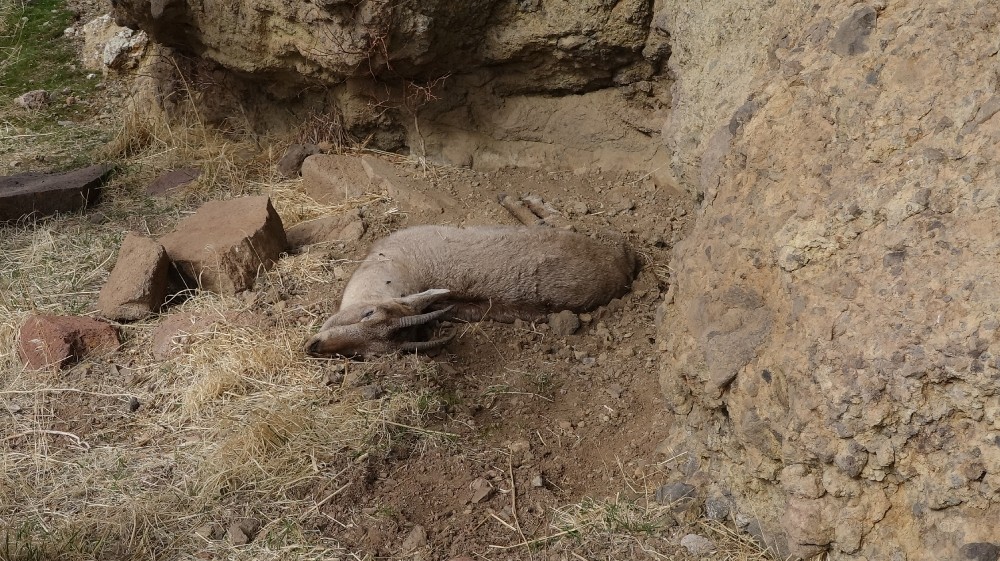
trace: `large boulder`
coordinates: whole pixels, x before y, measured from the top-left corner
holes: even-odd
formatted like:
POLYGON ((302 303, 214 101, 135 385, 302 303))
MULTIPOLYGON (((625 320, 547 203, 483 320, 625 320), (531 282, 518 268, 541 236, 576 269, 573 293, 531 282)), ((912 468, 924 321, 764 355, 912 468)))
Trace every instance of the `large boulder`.
POLYGON ((806 557, 825 552, 833 559, 980 559, 1000 541, 1000 391, 1000 320, 998 316, 1000 163, 997 158, 1000 124, 997 88, 997 4, 983 1, 810 4, 785 0, 771 3, 725 0, 694 11, 669 1, 658 15, 674 40, 675 110, 664 131, 678 178, 704 199, 694 231, 675 249, 673 284, 660 321, 661 380, 669 407, 677 416, 676 433, 663 448, 681 454, 677 466, 715 505, 721 499, 734 501, 733 518, 783 554, 806 557))

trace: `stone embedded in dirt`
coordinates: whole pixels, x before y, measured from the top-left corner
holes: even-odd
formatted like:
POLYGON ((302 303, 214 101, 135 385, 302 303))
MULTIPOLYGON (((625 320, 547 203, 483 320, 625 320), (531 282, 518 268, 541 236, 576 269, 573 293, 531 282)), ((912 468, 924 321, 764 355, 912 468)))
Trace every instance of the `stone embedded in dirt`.
POLYGON ((830 44, 830 49, 835 53, 842 56, 852 56, 868 51, 867 40, 876 24, 877 13, 873 7, 865 5, 857 9, 842 22, 830 44))
POLYGON ((20 220, 27 217, 34 218, 51 215, 60 212, 73 212, 98 201, 100 188, 113 169, 111 165, 100 164, 67 172, 52 173, 26 172, 0 178, 0 223, 20 220))
POLYGON ((210 330, 214 324, 230 319, 220 313, 212 316, 198 316, 189 312, 168 315, 153 331, 151 335, 151 352, 154 359, 162 361, 185 352, 188 347, 195 337, 210 330))
POLYGON ((83 25, 81 31, 84 37, 83 53, 81 57, 84 67, 90 70, 127 69, 136 67, 143 52, 148 42, 148 37, 144 31, 136 31, 129 28, 116 25, 109 15, 102 15, 90 21, 83 25))
POLYGON ((113 325, 87 317, 75 316, 34 315, 29 317, 21 327, 19 334, 18 353, 23 364, 32 369, 53 368, 63 368, 79 361, 85 357, 117 351, 120 345, 119 334, 113 325))
POLYGON ((554 335, 561 336, 567 336, 576 333, 580 326, 580 321, 578 316, 570 310, 564 310, 557 313, 549 314, 548 319, 548 323, 554 335))
POLYGON ((192 216, 181 221, 173 232, 160 239, 174 267, 187 286, 197 286, 201 289, 226 294, 234 294, 252 287, 259 271, 269 269, 289 246, 280 218, 266 195, 207 202, 192 216))
POLYGON ((166 297, 169 262, 165 249, 158 243, 153 240, 134 233, 129 233, 122 244, 116 264, 100 293, 97 305, 99 312, 105 317, 120 321, 133 321, 158 313, 166 297))
POLYGON ((696 534, 686 534, 680 541, 680 545, 685 548, 693 555, 706 555, 716 550, 716 545, 712 540, 696 534))
POLYGON ((695 498, 696 488, 692 485, 682 482, 676 482, 670 484, 664 485, 657 489, 655 493, 655 499, 658 504, 669 506, 680 506, 692 501, 695 498))
POLYGON ((302 163, 301 172, 303 179, 303 188, 308 195, 317 201, 332 204, 340 204, 346 200, 356 198, 374 189, 359 158, 352 156, 318 154, 307 157, 302 163))
POLYGON ((488 499, 493 494, 495 489, 485 478, 476 478, 470 485, 470 489, 472 490, 472 494, 469 500, 471 503, 476 504, 488 499))
POLYGON ((443 213, 445 209, 457 206, 457 202, 447 195, 437 192, 430 185, 418 186, 419 182, 401 177, 390 163, 371 156, 362 156, 361 162, 367 175, 377 191, 384 191, 405 210, 413 212, 424 212, 434 215, 443 213))
POLYGON ((49 92, 45 90, 34 90, 25 93, 17 97, 14 101, 16 105, 24 109, 35 110, 43 108, 48 105, 50 97, 49 92))
POLYGON ((188 167, 166 172, 162 174, 152 181, 145 189, 146 194, 152 196, 167 196, 180 187, 189 183, 197 179, 202 173, 201 169, 196 167, 188 167))
POLYGON ((338 241, 356 241, 364 235, 365 227, 358 213, 354 212, 335 216, 328 216, 312 220, 301 222, 285 230, 290 248, 297 248, 318 243, 338 241))
POLYGON ((250 542, 251 537, 247 535, 243 529, 238 523, 234 522, 228 528, 226 534, 226 539, 233 545, 245 545, 250 542))
POLYGON ((959 551, 962 559, 972 561, 998 561, 1000 558, 1000 548, 997 544, 985 542, 975 542, 963 545, 959 551))
POLYGON ((287 150, 277 164, 276 169, 280 176, 286 178, 293 178, 299 176, 304 160, 309 156, 322 153, 321 149, 317 145, 311 144, 293 144, 287 150))
POLYGON ((402 543, 402 551, 404 554, 416 551, 426 546, 427 544, 427 534, 425 528, 420 525, 415 525, 408 534, 402 543))
POLYGON ((544 479, 541 475, 537 475, 531 479, 531 483, 532 487, 539 488, 544 487, 544 479))

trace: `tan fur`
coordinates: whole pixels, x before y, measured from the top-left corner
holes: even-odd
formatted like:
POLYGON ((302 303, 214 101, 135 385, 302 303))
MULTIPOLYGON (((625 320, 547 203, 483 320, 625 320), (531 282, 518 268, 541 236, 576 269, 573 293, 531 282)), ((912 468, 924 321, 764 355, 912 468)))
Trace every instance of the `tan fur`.
POLYGON ((596 308, 625 293, 638 271, 638 258, 621 238, 595 238, 554 228, 492 226, 461 228, 441 226, 421 226, 401 230, 376 243, 345 289, 339 311, 325 322, 320 332, 309 341, 307 348, 312 354, 377 354, 406 349, 414 335, 414 327, 400 329, 392 325, 403 317, 449 308, 447 317, 470 321, 489 319, 508 322, 518 318, 530 321, 543 320, 549 313, 565 310, 581 312, 596 308))

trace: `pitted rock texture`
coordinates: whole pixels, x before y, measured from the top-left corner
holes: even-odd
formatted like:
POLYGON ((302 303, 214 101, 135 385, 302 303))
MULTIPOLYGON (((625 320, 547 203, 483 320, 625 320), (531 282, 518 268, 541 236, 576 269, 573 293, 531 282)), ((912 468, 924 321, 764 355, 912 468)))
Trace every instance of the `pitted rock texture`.
POLYGON ((46 368, 59 369, 73 364, 86 357, 112 352, 118 349, 120 342, 119 336, 114 326, 105 322, 86 317, 75 316, 33 315, 26 320, 19 331, 18 354, 23 364, 29 368, 36 370, 46 368))
MULTIPOLYGON (((658 134, 671 102, 665 66, 670 53, 666 28, 655 25, 653 0, 559 0, 520 2, 493 0, 408 2, 375 0, 298 3, 281 1, 214 3, 201 0, 123 0, 114 4, 117 22, 146 31, 153 41, 185 54, 177 64, 185 79, 161 77, 159 91, 181 90, 180 83, 198 83, 199 114, 209 122, 222 122, 238 111, 260 130, 286 132, 317 124, 317 116, 335 116, 336 135, 316 140, 354 140, 363 145, 487 171, 513 165, 564 170, 642 170, 665 182, 667 149, 649 139, 658 134)), ((166 105, 169 95, 159 95, 166 105)))
POLYGON ((675 248, 673 285, 659 326, 664 396, 684 427, 665 445, 675 452, 686 451, 707 480, 717 482, 709 492, 734 497, 734 519, 759 530, 776 549, 805 557, 826 551, 831 559, 959 559, 1000 541, 1000 391, 999 243, 1000 219, 998 52, 998 5, 986 1, 847 4, 758 3, 728 0, 698 12, 667 5, 665 24, 674 42, 675 109, 663 132, 681 182, 704 197, 694 232, 675 248), (741 24, 719 24, 736 14, 741 24))
POLYGON ((165 249, 174 268, 185 285, 224 294, 234 294, 252 287, 259 272, 270 268, 288 247, 286 235, 280 218, 265 195, 227 200, 211 201, 202 205, 196 213, 180 222, 173 232, 162 237, 159 241, 165 249))
POLYGON ((167 291, 169 260, 163 246, 153 240, 131 232, 123 242, 114 268, 99 295, 97 308, 104 317, 120 321, 133 321, 158 313, 165 300, 167 291))
POLYGON ((561 89, 585 86, 593 81, 610 81, 616 71, 644 61, 642 54, 647 38, 651 4, 650 0, 627 0, 623 2, 553 0, 536 9, 514 2, 480 0, 458 3, 439 0, 419 2, 337 0, 314 3, 287 2, 279 0, 226 4, 196 0, 125 0, 114 3, 117 23, 143 29, 161 43, 186 50, 243 73, 273 76, 296 83, 342 81, 345 77, 390 74, 417 78, 465 72, 486 65, 530 63, 530 68, 540 83, 561 89), (562 64, 567 58, 577 62, 573 65, 562 64))

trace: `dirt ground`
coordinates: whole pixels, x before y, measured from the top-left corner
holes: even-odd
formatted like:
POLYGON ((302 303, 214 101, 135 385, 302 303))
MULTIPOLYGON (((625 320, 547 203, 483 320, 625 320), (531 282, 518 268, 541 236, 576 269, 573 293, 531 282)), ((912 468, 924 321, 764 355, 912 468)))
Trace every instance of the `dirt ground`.
MULTIPOLYGON (((490 546, 507 546, 550 534, 548 512, 587 497, 607 497, 626 490, 629 481, 651 486, 656 445, 669 428, 662 413, 655 364, 654 317, 667 285, 669 247, 688 223, 685 201, 661 196, 650 182, 638 176, 558 173, 517 170, 483 174, 463 169, 446 169, 433 174, 434 187, 455 197, 466 207, 441 216, 441 224, 518 223, 495 201, 498 192, 539 195, 567 214, 579 232, 610 230, 628 234, 645 259, 644 269, 625 297, 582 317, 579 332, 567 336, 554 334, 548 325, 483 323, 456 326, 460 335, 438 355, 425 361, 401 358, 371 366, 331 360, 325 370, 347 387, 386 388, 413 386, 454 397, 454 401, 428 429, 456 435, 458 454, 450 446, 416 453, 405 444, 357 475, 351 491, 327 502, 319 512, 354 527, 345 530, 335 522, 316 520, 322 529, 358 547, 384 555, 392 555, 415 525, 423 526, 434 553, 452 555, 489 552, 490 546), (373 524, 369 514, 380 511, 392 513, 373 524), (475 493, 482 485, 492 490, 483 498, 475 493), (356 515, 338 519, 353 508, 356 515)), ((313 286, 303 295, 290 296, 289 305, 333 312, 342 281, 335 286, 313 286)), ((346 250, 347 259, 363 258, 363 246, 346 250)), ((318 499, 331 489, 315 490, 318 499)), ((408 172, 419 179, 420 170, 408 172)))

